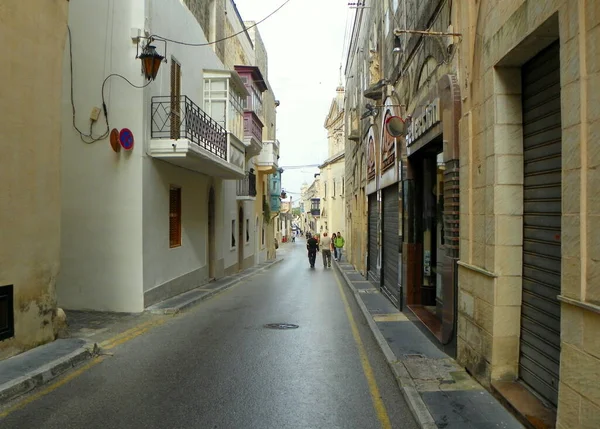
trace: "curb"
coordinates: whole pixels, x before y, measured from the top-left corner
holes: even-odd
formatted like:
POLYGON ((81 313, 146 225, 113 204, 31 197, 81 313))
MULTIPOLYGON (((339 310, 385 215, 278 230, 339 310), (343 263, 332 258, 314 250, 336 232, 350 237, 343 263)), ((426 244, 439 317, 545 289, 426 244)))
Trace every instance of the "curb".
MULTIPOLYGON (((184 302, 175 306, 166 308, 153 308, 151 307, 145 310, 151 314, 164 315, 175 315, 188 309, 203 301, 208 299, 230 288, 248 278, 256 274, 266 270, 283 261, 284 257, 277 259, 252 272, 233 279, 227 283, 201 295, 195 296, 184 302)), ((190 293, 195 289, 191 289, 190 293)))
POLYGON ((78 349, 62 357, 40 367, 16 379, 0 385, 0 405, 3 405, 16 398, 42 385, 46 384, 55 378, 94 356, 91 348, 94 344, 90 343, 85 346, 78 349))
POLYGON ((358 305, 366 320, 376 341, 381 349, 401 391, 418 425, 423 429, 435 429, 438 427, 417 389, 404 364, 395 355, 389 346, 365 305, 359 293, 345 274, 340 268, 336 261, 334 266, 352 292, 358 305))

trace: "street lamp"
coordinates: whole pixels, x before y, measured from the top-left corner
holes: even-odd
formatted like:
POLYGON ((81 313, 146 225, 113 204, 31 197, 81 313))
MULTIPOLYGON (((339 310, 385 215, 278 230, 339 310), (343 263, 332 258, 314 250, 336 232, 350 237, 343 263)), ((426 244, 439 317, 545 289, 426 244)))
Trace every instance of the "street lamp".
POLYGON ((152 45, 148 44, 143 48, 143 52, 139 56, 142 62, 142 69, 145 76, 147 80, 155 80, 160 67, 161 63, 165 57, 161 55, 156 51, 156 47, 152 45))

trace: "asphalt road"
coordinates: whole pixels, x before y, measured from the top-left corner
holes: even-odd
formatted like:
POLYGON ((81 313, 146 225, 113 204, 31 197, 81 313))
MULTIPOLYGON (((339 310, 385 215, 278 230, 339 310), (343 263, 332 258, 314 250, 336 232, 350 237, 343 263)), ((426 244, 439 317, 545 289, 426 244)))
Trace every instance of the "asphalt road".
POLYGON ((25 405, 0 420, 0 428, 145 428, 275 429, 294 428, 344 428, 371 429, 388 427, 410 429, 417 426, 370 331, 352 295, 338 285, 332 269, 324 269, 319 254, 316 269, 309 269, 304 242, 285 244, 286 255, 284 261, 155 328, 111 350, 114 354, 46 394, 25 398, 25 405), (290 323, 299 325, 299 329, 285 330, 265 329, 267 323, 290 323), (360 342, 353 335, 351 319, 355 319, 360 342), (341 293, 345 294, 352 315, 349 319, 341 293))

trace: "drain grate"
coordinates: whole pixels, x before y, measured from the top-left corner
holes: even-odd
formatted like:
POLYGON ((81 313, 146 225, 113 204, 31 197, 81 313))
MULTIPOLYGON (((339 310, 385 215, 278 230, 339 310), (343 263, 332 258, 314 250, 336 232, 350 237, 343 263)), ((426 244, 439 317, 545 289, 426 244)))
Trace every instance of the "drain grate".
POLYGON ((272 329, 284 330, 289 329, 295 329, 299 328, 299 325, 292 324, 286 323, 270 323, 272 324, 268 324, 264 325, 265 328, 272 329))

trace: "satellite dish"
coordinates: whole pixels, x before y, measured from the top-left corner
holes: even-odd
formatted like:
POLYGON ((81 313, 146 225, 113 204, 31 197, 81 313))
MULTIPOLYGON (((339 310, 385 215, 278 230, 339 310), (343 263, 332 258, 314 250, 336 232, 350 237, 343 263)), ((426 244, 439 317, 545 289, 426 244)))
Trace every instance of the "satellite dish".
POLYGON ((401 117, 397 116, 391 116, 386 119, 385 123, 385 127, 389 135, 393 137, 399 137, 405 135, 406 130, 406 126, 405 121, 401 117))

